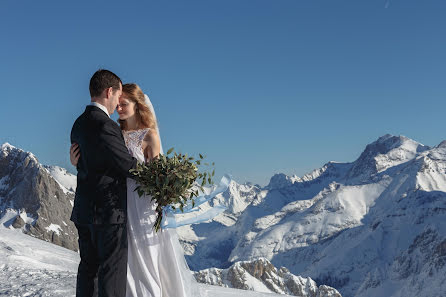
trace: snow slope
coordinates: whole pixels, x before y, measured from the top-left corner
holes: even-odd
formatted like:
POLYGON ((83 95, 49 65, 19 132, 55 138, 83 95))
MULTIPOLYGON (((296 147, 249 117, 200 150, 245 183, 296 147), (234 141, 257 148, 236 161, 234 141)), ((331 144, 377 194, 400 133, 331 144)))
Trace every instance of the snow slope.
POLYGON ((50 243, 32 237, 24 234, 19 230, 13 230, 5 228, 0 228, 0 296, 58 296, 63 297, 75 295, 75 287, 77 266, 79 261, 79 257, 77 253, 50 243))
MULTIPOLYGON (((75 296, 76 273, 79 260, 79 255, 75 252, 69 250, 24 234, 21 231, 0 227, 0 257, 2 261, 0 265, 0 296, 39 296, 64 297, 75 296)), ((200 289, 202 296, 225 297, 234 297, 242 295, 249 297, 259 297, 290 296, 288 295, 283 295, 242 290, 209 285, 204 284, 200 284, 200 289)), ((257 288, 260 284, 255 279, 250 288, 257 288)))
POLYGON ((58 183, 64 191, 66 193, 70 192, 73 193, 75 192, 77 184, 77 176, 70 173, 64 168, 63 168, 56 166, 47 166, 45 165, 44 167, 58 183))

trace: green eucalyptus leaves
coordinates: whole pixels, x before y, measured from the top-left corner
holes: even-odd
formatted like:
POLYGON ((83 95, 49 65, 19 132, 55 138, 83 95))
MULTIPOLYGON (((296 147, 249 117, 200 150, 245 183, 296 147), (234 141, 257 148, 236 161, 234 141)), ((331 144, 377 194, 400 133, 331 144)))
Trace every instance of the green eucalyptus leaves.
POLYGON ((176 153, 173 148, 170 148, 165 156, 161 154, 147 163, 139 163, 136 169, 131 169, 130 171, 138 185, 135 190, 140 197, 149 196, 150 199, 155 201, 157 205, 156 209, 157 217, 154 226, 156 232, 160 230, 163 217, 163 208, 170 205, 174 209, 179 208, 182 212, 189 199, 194 207, 194 197, 198 197, 200 189, 203 192, 204 185, 213 185, 213 177, 216 171, 208 172, 198 172, 198 166, 204 165, 209 166, 209 163, 203 163, 204 156, 199 153, 199 159, 194 161, 194 157, 191 157, 186 154, 176 153))

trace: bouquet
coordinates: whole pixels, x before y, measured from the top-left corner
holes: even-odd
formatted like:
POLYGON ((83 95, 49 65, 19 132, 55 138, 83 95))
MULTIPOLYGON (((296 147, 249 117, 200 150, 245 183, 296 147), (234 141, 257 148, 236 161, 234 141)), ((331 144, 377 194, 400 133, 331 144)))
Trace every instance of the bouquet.
MULTIPOLYGON (((204 156, 199 154, 200 159, 196 160, 188 155, 174 152, 172 157, 173 148, 170 148, 165 156, 161 154, 147 163, 138 163, 137 168, 130 171, 138 185, 135 190, 140 197, 144 195, 151 196, 151 200, 156 202, 156 206, 157 217, 154 226, 156 232, 160 230, 163 217, 163 211, 165 207, 179 208, 183 213, 183 207, 191 202, 193 208, 195 204, 194 197, 198 197, 199 193, 198 188, 203 192, 203 188, 206 184, 213 185, 213 177, 216 171, 208 172, 199 172, 198 168, 202 163, 204 156)), ((208 162, 203 164, 209 166, 208 162)))

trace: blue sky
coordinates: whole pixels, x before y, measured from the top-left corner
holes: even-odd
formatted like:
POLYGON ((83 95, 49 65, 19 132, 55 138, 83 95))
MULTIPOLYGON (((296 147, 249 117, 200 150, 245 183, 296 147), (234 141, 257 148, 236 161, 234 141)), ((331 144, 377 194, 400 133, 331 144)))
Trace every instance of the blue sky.
POLYGON ((231 173, 238 182, 250 181, 265 186, 272 175, 279 172, 301 175, 331 160, 346 162, 356 159, 368 143, 387 133, 407 136, 426 145, 434 146, 444 140, 446 98, 446 1, 387 1, 289 0, 273 1, 131 1, 127 3, 110 1, 21 1, 4 0, 0 2, 0 77, 2 112, 0 118, 0 140, 32 152, 45 164, 61 166, 75 172, 68 159, 69 137, 72 124, 89 102, 88 81, 97 68, 111 69, 126 82, 137 82, 150 97, 156 109, 165 148, 173 147, 182 152, 206 154, 207 159, 216 163, 216 175, 231 173))

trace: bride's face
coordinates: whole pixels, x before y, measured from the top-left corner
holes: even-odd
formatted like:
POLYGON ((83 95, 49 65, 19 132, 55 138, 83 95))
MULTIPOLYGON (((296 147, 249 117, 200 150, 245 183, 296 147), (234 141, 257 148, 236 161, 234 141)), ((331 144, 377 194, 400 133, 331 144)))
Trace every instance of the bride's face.
POLYGON ((121 94, 123 95, 119 98, 119 103, 117 106, 117 111, 119 115, 119 119, 121 120, 125 120, 135 115, 136 106, 135 102, 134 102, 130 100, 125 97, 125 94, 121 94))

